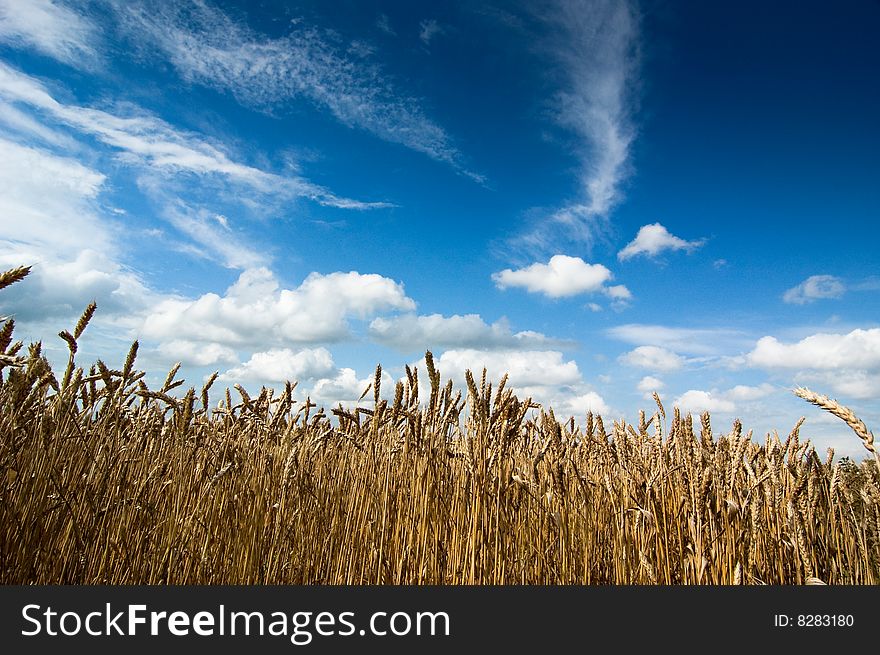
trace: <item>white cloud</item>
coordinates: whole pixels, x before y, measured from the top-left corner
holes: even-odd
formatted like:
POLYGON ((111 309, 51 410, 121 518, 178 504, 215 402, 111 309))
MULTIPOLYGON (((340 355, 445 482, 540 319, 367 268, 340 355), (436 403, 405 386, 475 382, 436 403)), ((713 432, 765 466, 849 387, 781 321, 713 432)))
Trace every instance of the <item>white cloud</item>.
MULTIPOLYGON (((95 300, 101 308, 95 323, 113 322, 131 326, 138 320, 138 314, 159 296, 146 287, 138 275, 124 267, 107 253, 89 249, 77 251, 66 256, 33 249, 13 244, 0 255, 0 269, 5 270, 18 265, 33 265, 32 271, 25 280, 5 290, 0 299, 3 314, 13 314, 17 319, 36 324, 51 319, 72 319, 79 315, 88 303, 95 300)), ((9 243, 0 238, 0 245, 5 247, 9 243)), ((57 332, 54 321, 51 327, 57 332)))
POLYGON ((29 47, 69 65, 82 68, 92 68, 97 62, 98 56, 93 46, 99 39, 98 29, 82 16, 61 3, 48 0, 0 0, 0 40, 17 47, 24 46, 29 47))
POLYGON ((94 298, 101 307, 99 322, 112 317, 128 316, 154 298, 137 275, 120 263, 114 236, 101 220, 98 205, 98 197, 105 183, 105 176, 71 158, 60 157, 43 150, 20 145, 0 138, 0 267, 34 265, 31 274, 22 282, 4 290, 0 298, 5 313, 12 313, 21 321, 39 322, 43 319, 76 316, 94 298))
POLYGON ((630 302, 632 299, 632 294, 626 286, 622 285, 613 285, 602 290, 612 301, 611 306, 613 310, 620 311, 628 307, 630 302))
POLYGON ((775 388, 768 383, 763 383, 757 386, 737 385, 727 391, 725 395, 729 400, 740 402, 745 402, 757 400, 766 396, 774 392, 775 388))
POLYGON ((846 334, 817 333, 793 343, 785 343, 771 336, 762 337, 742 360, 746 365, 772 371, 791 371, 798 384, 815 384, 822 388, 829 388, 836 393, 859 399, 876 398, 880 391, 880 328, 856 329, 846 334))
POLYGON ((646 376, 641 379, 637 385, 637 390, 645 394, 650 395, 652 392, 661 390, 665 385, 660 379, 652 376, 646 376))
POLYGON ((605 291, 606 295, 612 299, 618 301, 631 299, 632 295, 628 288, 623 285, 615 285, 608 287, 605 291))
POLYGON ((35 138, 45 144, 68 150, 73 150, 77 148, 77 144, 75 140, 64 134, 45 125, 26 113, 21 111, 12 104, 0 99, 0 119, 10 131, 25 137, 35 138))
POLYGON ((653 257, 665 250, 685 250, 689 252, 703 245, 705 240, 687 241, 671 234, 661 223, 647 224, 640 228, 635 239, 625 246, 618 254, 618 260, 623 261, 642 254, 653 257))
POLYGON ((817 389, 829 389, 834 393, 851 398, 862 400, 876 400, 880 395, 880 373, 875 370, 851 369, 837 371, 800 371, 794 376, 798 386, 806 386, 817 389))
POLYGON ((618 360, 625 365, 654 371, 672 371, 680 369, 686 362, 684 358, 673 352, 664 348, 655 346, 640 346, 629 352, 620 355, 618 360))
POLYGON ((562 342, 533 331, 512 332, 507 319, 502 319, 489 325, 477 314, 445 316, 438 314, 420 316, 409 314, 390 318, 380 317, 373 320, 369 327, 369 336, 373 341, 405 351, 446 348, 502 349, 507 348, 531 349, 558 345, 562 342))
POLYGON ((563 206, 529 232, 513 241, 535 253, 544 253, 562 239, 590 246, 598 233, 603 230, 608 213, 621 199, 620 186, 627 174, 630 149, 636 133, 631 121, 633 89, 637 78, 638 58, 638 11, 634 3, 603 0, 580 2, 557 0, 548 6, 536 5, 536 10, 547 29, 544 45, 565 79, 556 98, 558 122, 579 139, 574 149, 580 163, 578 199, 563 206))
POLYGON ((758 386, 738 385, 725 391, 721 391, 714 389, 710 391, 698 390, 689 390, 675 400, 674 405, 679 407, 683 412, 695 412, 700 413, 704 411, 724 413, 732 413, 737 411, 738 403, 757 401, 768 396, 774 392, 775 388, 771 384, 764 383, 758 386))
POLYGON ((730 413, 735 411, 735 405, 733 401, 720 397, 713 392, 709 392, 700 390, 689 390, 675 400, 674 405, 679 407, 683 412, 692 412, 701 413, 705 411, 713 412, 730 413))
POLYGON ((498 288, 503 289, 515 287, 524 288, 531 293, 541 293, 552 298, 566 297, 586 293, 604 292, 613 299, 628 299, 631 293, 623 286, 605 287, 605 283, 612 278, 611 271, 601 264, 589 264, 580 258, 563 255, 554 255, 547 264, 538 262, 517 270, 507 269, 493 274, 492 278, 498 288))
POLYGON ((118 150, 123 161, 135 162, 169 174, 191 173, 197 175, 217 175, 239 184, 243 184, 260 193, 307 197, 321 204, 348 209, 363 209, 386 206, 388 203, 366 203, 336 196, 327 190, 302 178, 289 175, 285 177, 234 161, 219 147, 196 136, 176 129, 160 119, 142 112, 125 118, 100 110, 59 102, 50 94, 42 83, 0 62, 0 96, 11 102, 23 103, 118 150))
POLYGON ((813 275, 794 287, 786 291, 783 296, 784 303, 803 305, 820 299, 833 299, 842 297, 846 291, 846 286, 840 278, 829 275, 813 275))
POLYGON ((585 393, 559 397, 546 403, 548 407, 552 407, 558 420, 563 420, 569 416, 573 416, 577 418, 585 416, 587 412, 591 412, 595 415, 602 415, 607 416, 612 413, 612 409, 601 395, 594 391, 589 391, 585 393))
POLYGON ((852 285, 851 289, 855 291, 876 291, 880 290, 880 277, 876 276, 870 276, 852 285))
MULTIPOLYGON (((351 368, 340 368, 333 375, 317 380, 308 392, 312 401, 328 409, 338 405, 351 406, 357 403, 364 391, 374 380, 374 373, 359 379, 355 370, 351 368)), ((393 394, 395 381, 387 371, 383 370, 381 376, 382 397, 387 398, 389 393, 393 394)), ((372 403, 373 396, 371 391, 365 399, 368 405, 372 403)), ((306 390, 302 390, 299 395, 304 395, 306 390)))
POLYGON ((472 349, 453 349, 443 352, 439 358, 435 358, 435 365, 444 377, 450 377, 460 382, 464 381, 464 372, 468 369, 472 370, 477 378, 485 366, 489 379, 497 382, 505 373, 509 373, 509 384, 513 387, 524 387, 570 385, 580 383, 582 379, 576 361, 564 361, 562 353, 557 351, 514 350, 506 351, 484 351, 472 349))
MULTIPOLYGON (((452 379, 459 388, 465 389, 465 370, 471 369, 478 384, 484 367, 487 371, 487 378, 495 387, 504 374, 508 374, 507 388, 512 390, 521 399, 529 398, 547 408, 552 407, 558 418, 583 416, 588 411, 605 414, 611 413, 609 406, 602 396, 585 383, 576 362, 572 360, 565 361, 562 352, 546 350, 524 350, 490 351, 471 349, 455 349, 443 352, 439 357, 435 357, 435 365, 443 379, 452 379)), ((425 369, 424 358, 414 363, 422 373, 425 369)), ((420 374, 420 384, 426 386, 425 376, 420 374)))
POLYGON ((161 355, 172 361, 178 361, 185 366, 208 366, 220 363, 233 363, 237 361, 236 353, 232 348, 214 343, 204 343, 182 340, 173 340, 161 344, 158 349, 161 355))
POLYGON ((443 33, 445 31, 436 20, 432 19, 421 20, 419 27, 420 28, 419 35, 420 40, 426 45, 430 45, 431 40, 436 36, 443 33))
POLYGON ((219 381, 230 382, 255 381, 277 383, 319 379, 335 375, 337 371, 330 352, 324 347, 295 351, 288 348, 276 349, 253 353, 248 361, 228 370, 219 377, 219 381))
POLYGON ((143 336, 162 341, 182 339, 227 345, 287 345, 293 343, 310 343, 342 340, 349 336, 348 322, 350 318, 367 319, 384 310, 413 310, 416 304, 405 295, 402 285, 380 275, 337 272, 325 275, 313 272, 296 289, 282 289, 274 276, 267 268, 245 270, 223 297, 209 292, 194 300, 169 299, 158 303, 147 317, 143 326, 143 336))
POLYGON ((184 79, 231 92, 240 102, 262 108, 281 104, 292 98, 303 97, 331 114, 344 125, 365 130, 384 140, 399 144, 451 165, 464 173, 460 154, 443 128, 428 118, 415 100, 401 93, 379 67, 359 58, 351 59, 318 29, 300 23, 291 26, 291 34, 277 38, 269 38, 230 18, 221 11, 202 3, 181 7, 165 5, 158 9, 153 5, 125 1, 112 3, 123 27, 134 40, 165 56, 184 79))
POLYGON ((0 234, 19 243, 25 243, 54 252, 69 252, 78 248, 94 247, 100 250, 108 247, 108 237, 105 230, 101 229, 96 213, 95 201, 105 181, 105 176, 73 159, 54 155, 47 151, 23 146, 0 138, 0 234))
MULTIPOLYGON (((226 267, 240 269, 251 269, 265 266, 268 262, 269 257, 264 251, 248 244, 247 239, 240 234, 230 235, 230 225, 227 219, 205 208, 192 208, 182 201, 166 199, 161 213, 164 218, 182 233, 217 256, 226 267)), ((157 196, 161 198, 161 193, 157 196)))
POLYGON ((312 387, 311 398, 320 405, 327 407, 332 407, 338 404, 348 405, 356 402, 372 380, 368 378, 358 379, 355 370, 350 368, 341 368, 334 377, 321 379, 312 387))
POLYGON ((809 336, 795 343, 784 343, 771 336, 766 336, 759 339, 753 350, 746 355, 746 363, 751 366, 773 369, 777 368, 826 370, 841 369, 854 369, 873 370, 880 369, 880 328, 857 329, 845 334, 834 334, 820 333, 809 336))
POLYGON ((727 328, 685 328, 646 324, 624 324, 607 329, 607 334, 615 339, 635 345, 649 345, 661 347, 682 353, 696 355, 709 355, 718 354, 725 351, 736 350, 740 352, 751 344, 743 333, 727 328))

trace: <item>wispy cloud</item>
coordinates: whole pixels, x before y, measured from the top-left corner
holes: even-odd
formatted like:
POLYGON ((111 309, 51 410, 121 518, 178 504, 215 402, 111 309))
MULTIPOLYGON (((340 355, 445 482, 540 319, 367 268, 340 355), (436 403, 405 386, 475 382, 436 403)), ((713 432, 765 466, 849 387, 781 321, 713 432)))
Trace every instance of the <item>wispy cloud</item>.
POLYGON ((172 173, 188 172, 198 175, 219 175, 238 183, 244 184, 262 193, 281 193, 308 198, 325 205, 350 209, 364 209, 387 206, 387 203, 366 203, 338 196, 323 188, 297 176, 282 176, 234 161, 219 147, 189 133, 176 129, 164 121, 141 110, 130 116, 120 116, 97 109, 59 102, 48 91, 42 83, 0 62, 0 96, 11 102, 22 103, 47 115, 53 119, 76 129, 119 151, 122 158, 172 173))
POLYGON ((384 33, 392 36, 396 35, 396 31, 392 27, 389 17, 385 14, 380 14, 377 19, 375 24, 378 29, 384 33))
POLYGON ((258 108, 274 107, 292 98, 303 97, 347 126, 365 130, 386 141, 399 144, 450 165, 463 174, 481 177, 466 170, 461 154, 446 131, 424 113, 419 101, 400 91, 380 67, 359 57, 352 58, 317 28, 301 24, 294 25, 289 36, 273 38, 257 33, 205 2, 196 1, 188 3, 164 3, 158 6, 127 2, 114 2, 121 24, 133 38, 163 53, 184 79, 232 93, 241 103, 258 108))
POLYGON ((782 296, 785 303, 802 305, 814 302, 821 299, 834 299, 842 297, 846 291, 846 286, 840 278, 830 275, 813 275, 794 287, 787 290, 782 296))
POLYGON ((689 241, 673 235, 661 223, 647 224, 640 228, 635 238, 618 253, 618 260, 624 261, 640 255, 653 257, 667 250, 683 250, 690 252, 700 247, 706 242, 702 239, 689 241))
POLYGON ((0 41, 16 46, 32 48, 43 54, 75 67, 88 69, 96 66, 100 58, 93 45, 99 41, 99 32, 93 24, 78 13, 61 2, 48 0, 0 0, 0 41))
POLYGON ((76 141, 67 135, 40 122, 31 115, 20 110, 11 103, 0 99, 0 121, 9 132, 10 136, 14 135, 22 140, 33 139, 45 144, 64 150, 75 150, 77 146, 76 141))
POLYGON ((753 343, 745 333, 731 328, 689 328, 651 324, 630 323, 609 328, 606 332, 609 337, 637 346, 645 345, 656 346, 691 355, 720 355, 732 352, 741 352, 753 343))
POLYGON ((560 65, 563 72, 562 87, 556 96, 556 120, 576 137, 575 152, 580 162, 578 192, 575 198, 514 241, 531 252, 545 252, 563 240, 591 247, 597 237, 607 229, 607 216, 621 198, 621 184, 628 174, 630 149, 636 132, 632 122, 633 90, 637 80, 639 27, 636 7, 633 3, 610 0, 557 0, 539 15, 547 25, 550 56, 560 65))
POLYGON ((227 218, 223 220, 227 222, 225 226, 217 220, 217 214, 203 207, 199 208, 190 207, 180 199, 167 201, 162 210, 163 217, 182 233, 214 254, 218 255, 222 263, 228 268, 249 269, 266 265, 269 259, 266 254, 248 243, 241 235, 231 236, 227 218))
POLYGON ((420 40, 427 46, 429 45, 434 37, 445 32, 444 28, 434 19, 425 19, 420 22, 419 29, 420 27, 419 36, 420 40))

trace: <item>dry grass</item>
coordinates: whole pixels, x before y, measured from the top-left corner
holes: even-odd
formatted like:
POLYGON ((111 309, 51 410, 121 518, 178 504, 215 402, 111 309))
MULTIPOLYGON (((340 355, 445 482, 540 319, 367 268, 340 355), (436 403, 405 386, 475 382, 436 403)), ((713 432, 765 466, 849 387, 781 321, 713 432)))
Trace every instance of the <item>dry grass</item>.
POLYGON ((95 310, 90 305, 72 332, 61 332, 71 354, 60 382, 37 345, 13 344, 11 323, 0 334, 0 583, 92 583, 611 584, 875 584, 880 581, 880 477, 871 462, 821 460, 796 427, 784 440, 775 433, 756 443, 737 420, 728 432, 718 432, 705 413, 697 426, 675 407, 670 420, 658 396, 657 411, 630 424, 587 414, 582 425, 558 419, 505 389, 468 374, 465 396, 442 379, 429 353, 426 358, 430 397, 418 398, 418 371, 409 369, 390 401, 380 396, 378 369, 368 407, 333 409, 331 417, 308 402, 296 402, 290 384, 278 395, 265 388, 254 398, 238 387, 213 408, 209 403, 210 384, 183 393, 175 366, 160 389, 148 390, 135 366, 137 343, 117 370, 99 361, 86 370, 75 364, 77 341, 95 310))

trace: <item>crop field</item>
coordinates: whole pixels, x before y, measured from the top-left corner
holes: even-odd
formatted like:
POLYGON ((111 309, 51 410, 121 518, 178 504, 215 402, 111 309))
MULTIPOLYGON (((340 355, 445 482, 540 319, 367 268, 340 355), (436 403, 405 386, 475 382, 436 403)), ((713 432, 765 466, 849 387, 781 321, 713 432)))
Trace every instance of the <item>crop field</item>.
MULTIPOLYGON (((696 418, 665 406, 655 393, 656 406, 627 422, 590 415, 566 420, 505 388, 506 381, 468 373, 464 390, 443 379, 428 352, 425 371, 410 369, 394 389, 380 389, 380 369, 358 408, 324 408, 293 399, 294 384, 250 396, 243 388, 187 387, 174 366, 160 388, 148 389, 137 366, 137 343, 117 362, 77 364, 77 342, 96 309, 90 304, 73 330, 59 333, 71 352, 66 370, 53 371, 39 345, 15 342, 11 318, 0 331, 0 582, 7 584, 734 584, 877 584, 880 580, 880 471, 871 431, 850 411, 827 397, 799 388, 798 396, 840 417, 873 456, 861 463, 816 452, 796 424, 780 434, 754 435, 741 423, 714 425, 708 412, 696 418)), ((28 268, 2 273, 0 289, 25 277, 28 268)))

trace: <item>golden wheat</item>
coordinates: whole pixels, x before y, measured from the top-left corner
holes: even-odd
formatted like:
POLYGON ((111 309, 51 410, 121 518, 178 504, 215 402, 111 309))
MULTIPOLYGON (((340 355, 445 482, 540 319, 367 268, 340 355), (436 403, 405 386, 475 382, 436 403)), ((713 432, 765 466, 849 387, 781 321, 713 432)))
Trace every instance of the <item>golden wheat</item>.
MULTIPOLYGON (((631 424, 587 414, 583 427, 512 393, 505 378, 497 385, 467 372, 464 394, 443 381, 430 352, 425 357, 430 396, 420 402, 417 369, 408 366, 390 401, 381 397, 381 367, 372 378, 372 401, 326 413, 307 398, 298 402, 291 382, 280 393, 264 388, 254 396, 237 384, 238 404, 227 387, 214 407, 209 396, 216 373, 200 389, 182 390, 176 364, 158 390, 149 389, 136 367, 137 341, 116 370, 99 361, 85 369, 76 364, 77 343, 96 310, 90 304, 72 331, 61 332, 70 353, 62 383, 58 382, 38 342, 19 355, 22 345, 12 344, 12 325, 0 333, 0 583, 157 584, 309 583, 350 584, 875 584, 880 583, 880 477, 875 467, 845 459, 821 461, 797 424, 783 444, 777 434, 755 443, 737 419, 728 434, 714 432, 709 414, 701 415, 699 435, 694 433, 693 418, 675 407, 668 431, 664 406, 655 393, 656 412, 631 424)), ((808 399, 844 418, 869 447, 867 427, 845 408, 811 391, 808 399)), ((0 280, 23 279, 27 272, 1 275, 0 280)))

